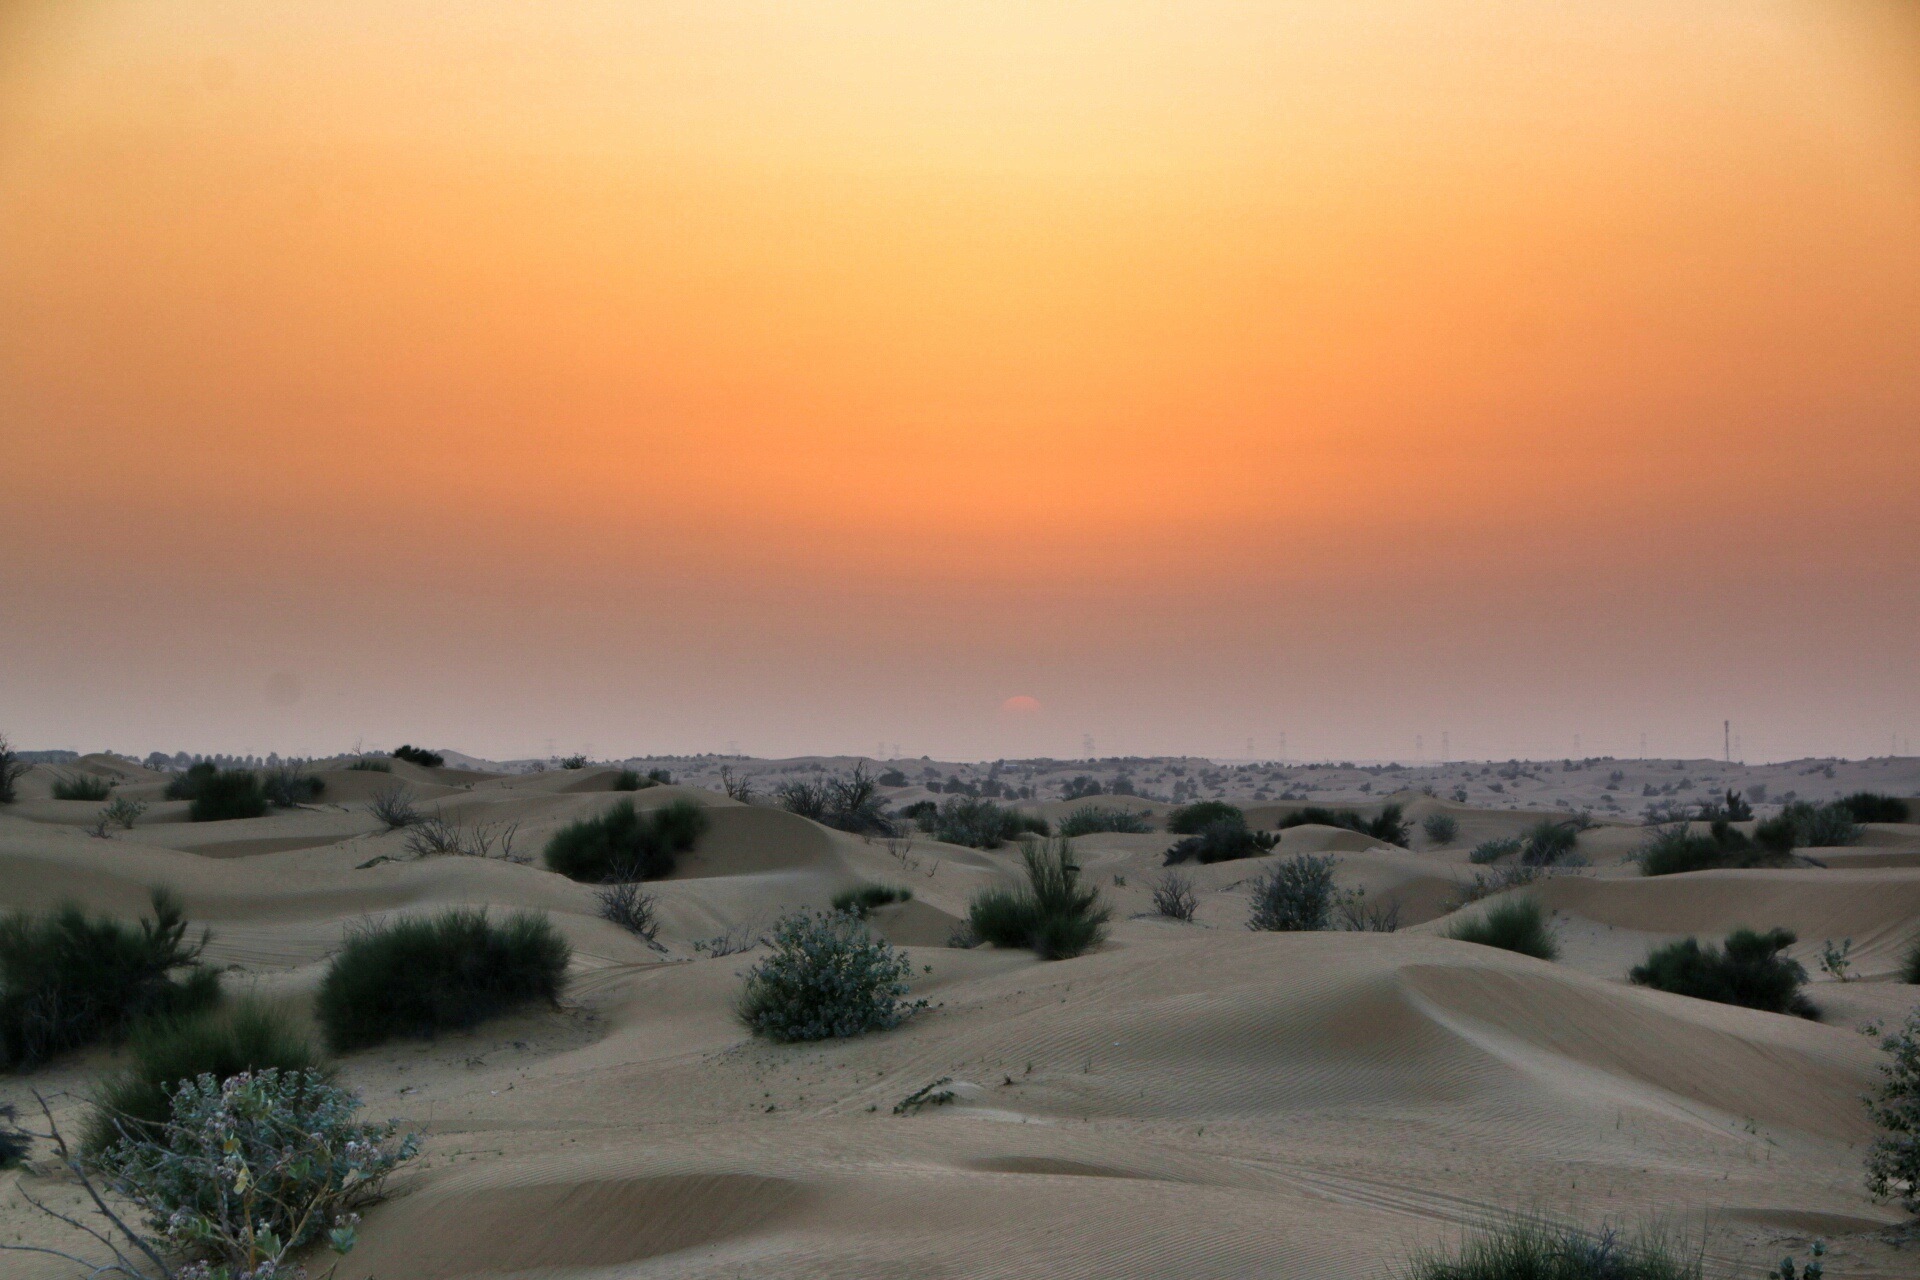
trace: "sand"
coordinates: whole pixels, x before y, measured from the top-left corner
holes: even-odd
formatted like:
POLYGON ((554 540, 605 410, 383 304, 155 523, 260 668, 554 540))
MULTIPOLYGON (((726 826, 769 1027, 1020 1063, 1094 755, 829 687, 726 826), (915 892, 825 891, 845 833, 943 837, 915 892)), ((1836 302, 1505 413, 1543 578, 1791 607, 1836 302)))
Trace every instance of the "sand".
MULTIPOLYGON (((1660 1220, 1704 1236, 1717 1269, 1756 1275, 1814 1234, 1830 1242, 1829 1275, 1854 1280, 1920 1275, 1920 1243, 1901 1249, 1885 1232, 1904 1215, 1863 1192, 1864 1109, 1880 1055, 1858 1024, 1904 1017, 1920 993, 1891 979, 1920 923, 1920 826, 1876 827, 1865 844, 1792 868, 1642 879, 1625 862, 1639 828, 1603 825, 1581 837, 1589 868, 1539 884, 1566 953, 1554 964, 1445 939, 1473 841, 1522 829, 1538 813, 1395 792, 1415 816, 1443 807, 1464 831, 1445 848, 1394 849, 1342 829, 1293 827, 1271 857, 1190 869, 1202 901, 1193 925, 1148 915, 1166 834, 1084 836, 1078 852, 1117 914, 1109 943, 1075 961, 945 945, 978 888, 1014 877, 1019 852, 864 840, 696 786, 653 787, 630 797, 644 807, 690 797, 709 808, 713 830, 658 893, 662 952, 597 918, 592 890, 541 869, 536 856, 554 829, 613 803, 614 770, 326 772, 322 802, 255 820, 196 824, 160 795, 166 777, 103 756, 68 765, 110 773, 151 808, 135 829, 98 840, 84 830, 99 804, 46 799, 52 771, 37 767, 0 818, 0 906, 42 907, 67 898, 131 916, 157 882, 179 890, 233 984, 304 1001, 354 921, 457 904, 548 911, 576 948, 567 999, 465 1032, 348 1055, 342 1071, 373 1112, 425 1128, 426 1153, 368 1216, 339 1280, 451 1280, 456 1277, 1388 1277, 1410 1250, 1519 1209, 1583 1222, 1660 1220), (695 943, 762 932, 782 913, 874 880, 912 886, 913 902, 877 911, 874 926, 910 953, 929 1010, 896 1031, 817 1046, 776 1046, 749 1038, 729 1009, 753 952, 714 958, 695 943), (1624 972, 1659 940, 1745 925, 1793 927, 1810 969, 1823 940, 1852 937, 1858 982, 1815 981, 1820 1023, 1721 1006, 1628 986, 1624 972), (1302 850, 1336 855, 1339 884, 1400 904, 1399 933, 1255 934, 1244 929, 1246 883, 1274 858, 1302 850), (511 832, 519 858, 414 857, 365 810, 373 790, 398 780, 451 818, 511 832), (953 1104, 896 1117, 896 1102, 947 1076, 953 1104)), ((0 1084, 9 1101, 40 1088, 67 1120, 113 1055, 102 1049, 0 1084)), ((47 1239, 14 1193, 0 1174, 0 1234, 47 1239)), ((28 1280, 67 1274, 60 1263, 11 1255, 0 1272, 28 1280)), ((1257 822, 1298 805, 1245 795, 1257 822)), ((44 1195, 70 1190, 29 1172, 44 1195)))

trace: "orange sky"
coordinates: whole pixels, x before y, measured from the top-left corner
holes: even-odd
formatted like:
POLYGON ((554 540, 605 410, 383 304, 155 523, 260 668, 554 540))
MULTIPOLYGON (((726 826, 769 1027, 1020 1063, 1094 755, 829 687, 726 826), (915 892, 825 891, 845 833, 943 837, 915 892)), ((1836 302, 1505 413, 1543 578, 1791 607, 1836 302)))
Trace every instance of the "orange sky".
POLYGON ((212 3, 12 4, 0 10, 0 729, 33 746, 309 751, 422 739, 478 752, 857 749, 975 756, 1100 751, 1242 753, 1408 758, 1448 728, 1458 756, 1596 752, 1708 752, 1731 715, 1751 756, 1882 752, 1920 725, 1920 11, 1907 0, 1430 0, 1132 3, 212 3), (1043 705, 1016 724, 994 713, 1013 694, 1043 705))

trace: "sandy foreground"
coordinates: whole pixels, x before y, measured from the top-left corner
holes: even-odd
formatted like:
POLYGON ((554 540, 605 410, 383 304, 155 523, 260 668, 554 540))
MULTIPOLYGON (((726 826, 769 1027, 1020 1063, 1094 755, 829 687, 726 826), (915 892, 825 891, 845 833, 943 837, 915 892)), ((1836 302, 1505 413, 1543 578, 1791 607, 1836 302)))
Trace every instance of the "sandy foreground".
MULTIPOLYGON (((1019 852, 861 839, 699 787, 659 786, 630 797, 643 808, 688 796, 711 808, 712 831, 658 892, 664 953, 598 918, 593 890, 540 868, 537 856, 554 829, 613 803, 611 769, 502 776, 476 770, 323 771, 324 801, 257 820, 196 824, 160 795, 165 777, 105 756, 67 766, 111 774, 151 808, 136 829, 98 840, 84 830, 99 804, 46 799, 53 770, 36 767, 0 820, 0 907, 45 907, 65 898, 132 916, 155 883, 179 890, 235 988, 305 999, 353 921, 458 904, 548 911, 576 949, 564 1007, 346 1057, 343 1074, 376 1116, 398 1116, 427 1131, 426 1151, 367 1218, 339 1280, 451 1280, 455 1277, 1389 1277, 1413 1249, 1516 1209, 1592 1223, 1658 1221, 1703 1237, 1726 1272, 1759 1275, 1797 1242, 1826 1238, 1833 1280, 1920 1277, 1920 1245, 1888 1232, 1904 1215, 1863 1192, 1864 1094, 1882 1056, 1859 1025, 1903 1018, 1920 994, 1892 977, 1920 922, 1920 825, 1877 826, 1851 851, 1809 851, 1827 865, 1643 879, 1624 861, 1640 828, 1601 825, 1580 838, 1589 867, 1535 889, 1554 910, 1564 958, 1553 964, 1440 938, 1475 841, 1525 829, 1535 813, 1401 793, 1411 817, 1451 811, 1463 833, 1445 848, 1385 849, 1352 832, 1295 827, 1275 853, 1335 851, 1340 883, 1401 906, 1398 933, 1259 934, 1244 929, 1246 885, 1268 859, 1192 868, 1203 902, 1191 926, 1148 915, 1167 835, 1089 835, 1075 845, 1117 915, 1108 944, 1070 962, 946 945, 978 888, 1015 877, 1019 852), (752 1040, 729 1012, 752 952, 716 957, 694 943, 759 935, 779 914, 876 880, 912 887, 913 901, 876 912, 875 927, 910 951, 929 1010, 894 1032, 809 1047, 752 1040), (1825 1016, 1817 1023, 1648 992, 1623 979, 1652 943, 1747 925, 1793 928, 1825 1016), (451 820, 490 828, 519 858, 415 857, 365 811, 369 795, 397 779, 451 820), (1841 985, 1816 972, 1821 942, 1851 937, 1858 981, 1841 985), (896 1116, 902 1098, 948 1076, 954 1104, 896 1116)), ((66 1122, 112 1056, 104 1051, 0 1083, 6 1101, 48 1091, 66 1122)), ((0 1237, 53 1239, 19 1204, 11 1174, 0 1176, 0 1237)), ((71 1274, 64 1264, 8 1255, 0 1273, 25 1280, 71 1274)), ((72 1189, 38 1176, 33 1185, 62 1204, 72 1189)))

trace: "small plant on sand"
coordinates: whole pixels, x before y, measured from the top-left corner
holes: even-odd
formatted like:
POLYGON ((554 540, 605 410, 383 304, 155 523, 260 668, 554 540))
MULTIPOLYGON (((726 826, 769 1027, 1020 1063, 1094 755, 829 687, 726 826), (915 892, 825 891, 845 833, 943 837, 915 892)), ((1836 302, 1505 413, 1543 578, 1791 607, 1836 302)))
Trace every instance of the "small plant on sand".
POLYGON ((1796 1260, 1792 1255, 1785 1256, 1779 1265, 1768 1272, 1768 1280, 1824 1280, 1824 1258, 1826 1250, 1823 1241, 1814 1240, 1808 1250, 1809 1255, 1806 1261, 1797 1265, 1796 1260))
POLYGON ((317 995, 315 1011, 333 1051, 345 1052, 405 1036, 430 1036, 441 1030, 463 1028, 531 1002, 557 1003, 571 954, 569 946, 543 913, 517 912, 496 925, 483 910, 451 909, 434 915, 405 917, 352 929, 341 952, 332 958, 317 995))
POLYGON ((1470 852, 1469 861, 1477 865, 1491 864, 1503 858, 1519 854, 1523 847, 1524 841, 1515 837, 1501 837, 1483 841, 1470 852))
POLYGON ((1853 821, 1857 823, 1905 823, 1911 820, 1911 808, 1907 800, 1876 793, 1863 791, 1851 794, 1839 802, 1848 810, 1853 821))
POLYGON ((1047 836, 1049 829, 1046 819, 997 804, 990 800, 968 797, 952 797, 942 804, 932 819, 931 833, 942 842, 983 849, 994 849, 1028 834, 1047 836))
POLYGON ((1152 825, 1147 815, 1115 806, 1085 804, 1076 808, 1059 821, 1056 834, 1068 838, 1099 833, 1125 833, 1138 834, 1151 832, 1152 825))
POLYGON ((1280 860, 1253 881, 1247 928, 1258 931, 1319 931, 1331 928, 1335 897, 1334 878, 1335 858, 1330 855, 1317 856, 1303 854, 1280 860))
POLYGON ((1167 832, 1179 835, 1196 835, 1211 824, 1222 821, 1237 821, 1242 827, 1246 825, 1244 812, 1237 806, 1221 801, 1200 801, 1172 810, 1167 816, 1167 832))
POLYGON ((1562 820, 1543 819, 1528 830, 1523 842, 1520 860, 1526 865, 1551 866, 1573 854, 1577 847, 1578 827, 1575 823, 1562 820))
POLYGON ((100 816, 106 822, 130 831, 147 809, 146 803, 123 796, 117 796, 101 809, 100 816))
POLYGON ((403 744, 391 753, 392 757, 425 768, 441 768, 444 764, 444 757, 439 753, 403 744))
POLYGON ((17 781, 29 770, 30 766, 22 760, 4 735, 0 735, 0 804, 11 804, 17 801, 17 781))
POLYGON ((1154 883, 1151 893, 1152 902, 1157 914, 1167 918, 1190 923, 1197 909, 1198 899, 1192 879, 1179 871, 1167 871, 1154 883))
POLYGON ((913 897, 912 889, 906 887, 880 884, 868 884, 844 891, 834 896, 832 900, 833 910, 849 912, 864 920, 877 907, 908 901, 913 897))
POLYGON ((992 888, 975 895, 968 913, 972 931, 984 941, 1001 948, 1031 948, 1044 960, 1068 959, 1097 947, 1104 938, 1111 910, 1102 903, 1098 888, 1084 885, 1069 842, 1058 838, 1045 841, 1027 841, 1022 851, 1028 883, 1019 889, 992 888))
POLYGON ((1422 822, 1422 829, 1429 842, 1436 846, 1443 847, 1452 843, 1458 836, 1459 830, 1458 821, 1450 814, 1437 812, 1428 815, 1422 822))
POLYGON ((1847 938, 1837 945, 1830 939, 1823 942, 1820 963, 1821 970, 1841 983, 1852 981, 1851 938, 1847 938))
POLYGON ((415 805, 413 794, 405 785, 397 782, 379 789, 370 797, 367 810, 389 830, 397 830, 412 826, 422 821, 423 816, 415 805))
POLYGON ((363 757, 354 760, 346 765, 347 770, 387 773, 392 773, 391 762, 387 758, 379 757, 363 757))
MULTIPOLYGON (((740 803, 753 803, 757 794, 751 777, 741 777, 734 774, 730 766, 722 766, 720 773, 723 790, 728 797, 740 803)), ((882 785, 904 785, 904 777, 900 784, 887 784, 883 774, 882 785)))
POLYGON ((543 854, 549 868, 575 880, 597 884, 608 880, 617 872, 638 872, 641 879, 659 879, 671 874, 681 853, 691 850, 710 825, 704 808, 692 800, 680 799, 650 811, 640 811, 631 800, 619 802, 600 815, 575 821, 553 834, 543 854))
POLYGON ((1690 937, 1652 950, 1644 963, 1629 972, 1630 981, 1667 992, 1755 1009, 1815 1019, 1819 1011, 1800 990, 1807 977, 1804 967, 1782 953, 1797 940, 1791 931, 1779 927, 1762 934, 1750 929, 1738 929, 1726 937, 1723 949, 1690 937))
POLYGON ((269 803, 275 808, 292 808, 317 801, 325 793, 325 783, 321 778, 289 766, 281 766, 269 770, 262 776, 261 787, 269 803))
POLYGON ((874 934, 854 915, 837 911, 823 914, 794 912, 776 923, 771 940, 773 951, 748 971, 736 1010, 741 1020, 756 1033, 783 1042, 844 1038, 894 1027, 926 1005, 926 1001, 907 1001, 911 960, 874 934))
POLYGON ((1549 961, 1557 958, 1559 950, 1546 915, 1538 903, 1529 897, 1518 897, 1494 904, 1481 915, 1454 925, 1446 935, 1455 940, 1499 948, 1549 961))
POLYGON ((1403 1273, 1403 1280, 1705 1280, 1703 1253, 1684 1242, 1650 1234, 1629 1239, 1610 1226, 1592 1234, 1534 1217, 1518 1217, 1469 1233, 1456 1250, 1418 1252, 1403 1273))
POLYGON ((658 922, 655 897, 641 890, 637 875, 618 878, 595 891, 601 917, 639 937, 657 950, 662 949, 657 942, 658 922))
POLYGON ((189 819, 195 822, 230 820, 261 817, 268 811, 269 803, 256 774, 249 769, 220 770, 202 779, 189 805, 189 819))
POLYGON ((1205 864, 1260 856, 1272 850, 1281 838, 1275 833, 1250 831, 1241 819, 1228 817, 1207 824, 1197 833, 1176 842, 1164 853, 1164 866, 1191 861, 1205 864))
POLYGON ((1882 1078, 1875 1092, 1866 1099, 1870 1118, 1879 1130, 1867 1157, 1867 1188, 1878 1199, 1896 1198, 1909 1213, 1920 1214, 1920 1011, 1910 1012, 1900 1030, 1881 1036, 1880 1046, 1890 1057, 1880 1065, 1882 1078))
POLYGON ((101 1084, 85 1127, 81 1146, 88 1154, 98 1154, 124 1138, 156 1139, 171 1113, 171 1095, 183 1082, 205 1076, 220 1082, 240 1073, 271 1068, 289 1072, 319 1071, 330 1080, 332 1073, 324 1068, 322 1056, 305 1026, 285 1007, 251 997, 243 997, 208 1012, 180 1017, 152 1019, 135 1027, 128 1038, 126 1064, 101 1084))
POLYGON ((220 998, 218 973, 200 963, 208 935, 189 943, 184 909, 173 894, 157 888, 150 896, 151 917, 134 926, 109 918, 89 918, 78 905, 66 905, 47 915, 19 912, 0 918, 0 1069, 14 1070, 38 1065, 54 1055, 118 1036, 141 1018, 189 1013, 213 1006, 220 998))
POLYGON ((56 776, 51 788, 52 798, 59 800, 82 801, 102 801, 108 798, 112 789, 111 782, 107 778, 86 774, 56 776))

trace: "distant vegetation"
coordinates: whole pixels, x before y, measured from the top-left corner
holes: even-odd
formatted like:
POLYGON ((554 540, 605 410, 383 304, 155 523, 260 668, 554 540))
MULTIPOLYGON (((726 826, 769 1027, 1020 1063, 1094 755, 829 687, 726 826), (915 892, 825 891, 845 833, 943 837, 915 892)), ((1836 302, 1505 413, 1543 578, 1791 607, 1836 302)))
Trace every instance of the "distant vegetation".
POLYGON ((1517 837, 1500 837, 1487 840, 1476 846, 1469 854, 1470 862, 1480 865, 1490 864, 1503 858, 1520 853, 1525 843, 1517 837))
POLYGON ((404 744, 390 753, 394 758, 426 768, 438 768, 444 766, 444 756, 436 752, 404 744))
POLYGON ((1643 875, 1656 876, 1719 868, 1745 868, 1777 863, 1791 853, 1797 833, 1792 818, 1784 815, 1759 824, 1752 839, 1723 819, 1713 821, 1705 833, 1696 832, 1689 823, 1682 822, 1659 828, 1635 854, 1643 875))
POLYGON ((1909 803, 1905 800, 1877 793, 1861 791, 1846 797, 1839 803, 1846 807, 1853 821, 1857 823, 1905 823, 1909 821, 1911 812, 1909 803))
POLYGON ((968 916, 973 933, 986 942, 1001 948, 1030 948, 1044 960, 1067 959, 1093 949, 1104 939, 1111 910, 1102 903, 1098 889, 1081 883, 1080 871, 1067 840, 1029 841, 1022 851, 1028 883, 1019 889, 990 888, 974 896, 968 916))
POLYGON ((1275 825, 1283 830, 1302 825, 1322 825, 1348 829, 1384 842, 1404 847, 1410 839, 1410 828, 1403 818, 1403 806, 1388 803, 1377 818, 1367 819, 1352 809, 1333 810, 1316 806, 1310 806, 1285 816, 1275 825))
POLYGON ((269 800, 256 774, 246 769, 215 770, 199 779, 189 806, 189 818, 195 822, 232 820, 264 816, 269 807, 269 800))
POLYGON ((361 757, 347 764, 346 769, 354 771, 364 771, 386 773, 391 773, 391 764, 388 759, 379 757, 361 757))
POLYGON ((39 1064, 58 1054, 119 1037, 140 1018, 193 1013, 211 1007, 220 1000, 219 975, 200 961, 208 936, 188 943, 184 910, 176 896, 157 888, 150 896, 151 916, 135 926, 107 917, 89 918, 78 905, 67 904, 46 915, 18 911, 0 919, 0 1069, 15 1070, 39 1064))
POLYGON ((886 815, 884 797, 880 794, 878 782, 867 774, 863 765, 857 765, 849 779, 829 778, 817 783, 797 779, 783 784, 774 790, 774 800, 790 812, 836 829, 864 835, 893 835, 895 825, 886 815))
POLYGON ((1318 856, 1302 854, 1278 861, 1252 883, 1248 928, 1257 931, 1317 931, 1330 929, 1335 901, 1334 882, 1335 858, 1330 855, 1318 856))
POLYGON ((825 914, 793 913, 777 922, 771 939, 772 953, 749 970, 737 1007, 738 1017, 756 1033, 783 1042, 844 1038, 895 1027, 927 1003, 907 1000, 910 959, 876 936, 852 913, 837 911, 825 914))
POLYGON ((589 759, 583 754, 574 754, 560 760, 560 767, 564 770, 582 770, 586 768, 589 759))
POLYGON ((59 775, 52 784, 51 791, 52 798, 60 800, 85 801, 105 801, 111 793, 112 785, 107 779, 93 775, 59 775))
POLYGON ((1212 824, 1223 821, 1236 821, 1244 828, 1246 824, 1244 811, 1237 806, 1221 801, 1201 801, 1172 810, 1167 816, 1167 832, 1180 835, 1196 835, 1212 824))
POLYGON ((483 909, 453 908, 431 916, 407 916, 352 931, 324 974, 314 1009, 333 1051, 344 1052, 401 1037, 430 1036, 439 1031, 467 1027, 533 1001, 556 1002, 565 981, 571 949, 544 914, 521 912, 494 924, 483 909))
POLYGON ((1836 801, 1819 807, 1803 800, 1786 805, 1778 818, 1791 822, 1799 845, 1803 847, 1842 847, 1858 844, 1863 835, 1849 801, 1836 801))
POLYGON ((1189 861, 1207 864, 1259 856, 1271 851, 1280 841, 1277 833, 1249 831, 1240 810, 1234 808, 1229 816, 1221 817, 1202 826, 1197 833, 1178 841, 1165 851, 1163 865, 1173 865, 1189 861))
POLYGON ((903 886, 868 884, 844 891, 834 896, 832 906, 834 910, 851 913, 863 920, 877 907, 908 901, 913 897, 912 890, 903 886))
POLYGON ((547 867, 575 880, 591 883, 658 879, 673 873, 678 855, 691 850, 707 829, 710 821, 704 809, 694 801, 682 799, 650 811, 638 811, 632 801, 621 801, 600 815, 575 821, 553 834, 544 852, 547 867))
POLYGON ((1455 924, 1445 936, 1456 940, 1503 949, 1549 961, 1557 959, 1559 951, 1546 915, 1538 903, 1529 897, 1519 897, 1496 903, 1480 916, 1455 924))
POLYGON ((269 803, 276 808, 291 808, 318 800, 325 793, 325 783, 321 778, 293 767, 284 765, 268 770, 262 779, 261 788, 269 803))
POLYGON ((1799 989, 1808 979, 1803 967, 1782 953, 1797 940, 1795 935, 1782 927, 1763 933, 1744 928, 1727 935, 1723 949, 1690 937, 1652 950, 1644 963, 1629 971, 1631 982, 1676 994, 1777 1013, 1817 1019, 1818 1010, 1799 989))
POLYGON ((1114 806, 1086 804, 1074 809, 1058 822, 1057 833, 1063 837, 1074 837, 1099 833, 1122 833, 1141 834, 1153 831, 1152 823, 1146 814, 1114 806))
POLYGON ((1459 829, 1457 821, 1451 814, 1437 812, 1428 815, 1422 822, 1422 828, 1429 841, 1437 846, 1445 846, 1452 843, 1458 837, 1459 829))
POLYGON ((1404 1280, 1705 1280, 1703 1253, 1684 1242, 1653 1235, 1626 1239, 1610 1227, 1594 1235, 1537 1218, 1517 1218, 1471 1232, 1456 1250, 1419 1252, 1404 1270, 1404 1280))
POLYGON ((992 850, 1028 834, 1044 836, 1049 835, 1049 826, 1044 818, 1000 805, 990 800, 963 796, 948 798, 929 819, 921 818, 921 825, 942 842, 992 850))
POLYGON ((0 804, 11 804, 17 801, 17 781, 29 770, 30 765, 23 761, 4 735, 0 735, 0 804))
POLYGON ((641 775, 637 770, 630 768, 623 768, 616 776, 611 789, 618 792, 635 792, 657 784, 641 775))
POLYGON ((1880 1130, 1867 1157, 1867 1187, 1877 1199, 1896 1198, 1909 1213, 1920 1214, 1920 1011, 1912 1011, 1899 1029, 1881 1037, 1880 1046, 1891 1059, 1880 1066, 1882 1081, 1867 1101, 1870 1118, 1880 1130))

